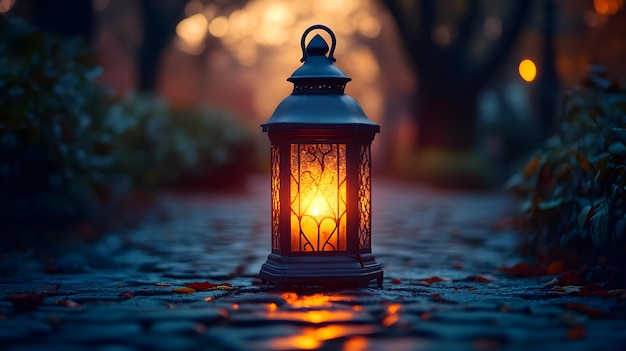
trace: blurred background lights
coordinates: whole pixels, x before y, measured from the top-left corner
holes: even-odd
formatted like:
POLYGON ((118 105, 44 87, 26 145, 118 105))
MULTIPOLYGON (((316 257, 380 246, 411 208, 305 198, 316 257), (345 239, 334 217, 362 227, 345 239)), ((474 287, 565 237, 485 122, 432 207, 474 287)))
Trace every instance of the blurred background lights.
POLYGON ((0 13, 5 13, 11 10, 13 7, 15 3, 15 0, 0 0, 0 13))
POLYGON ((532 82, 536 78, 537 72, 537 68, 535 64, 532 60, 528 59, 525 59, 520 62, 518 69, 520 75, 523 80, 527 82, 532 82))
POLYGON ((176 27, 176 35, 182 40, 184 45, 182 50, 192 54, 197 53, 197 48, 204 47, 204 42, 209 26, 207 19, 202 13, 198 13, 183 19, 176 27))
POLYGON ((597 13, 601 15, 614 15, 623 8, 623 0, 594 0, 594 8, 597 13))

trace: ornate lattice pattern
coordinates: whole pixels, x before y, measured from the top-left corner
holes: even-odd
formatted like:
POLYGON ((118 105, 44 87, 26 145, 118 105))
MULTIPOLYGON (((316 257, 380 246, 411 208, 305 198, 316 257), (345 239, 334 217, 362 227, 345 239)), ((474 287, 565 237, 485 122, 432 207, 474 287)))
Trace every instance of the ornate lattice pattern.
POLYGON ((281 250, 280 239, 280 167, 280 150, 278 145, 271 145, 271 202, 272 206, 271 211, 271 222, 272 244, 272 250, 281 250))
POLYGON ((347 184, 346 167, 346 144, 292 144, 291 149, 290 199, 291 217, 291 252, 342 251, 346 251, 346 218, 347 214, 346 195, 347 184))
POLYGON ((358 208, 359 228, 358 232, 359 244, 359 250, 371 250, 371 165, 370 161, 371 155, 370 145, 362 145, 360 149, 359 164, 359 177, 358 198, 359 204, 358 208))

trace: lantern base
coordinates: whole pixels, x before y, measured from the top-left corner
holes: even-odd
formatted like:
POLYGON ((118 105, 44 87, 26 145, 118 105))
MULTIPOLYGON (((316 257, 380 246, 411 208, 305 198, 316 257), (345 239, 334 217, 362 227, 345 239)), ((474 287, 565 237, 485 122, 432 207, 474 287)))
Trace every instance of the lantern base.
POLYGON ((261 269, 260 274, 263 281, 272 283, 276 288, 281 289, 290 286, 312 285, 316 286, 367 287, 372 279, 376 279, 378 286, 382 288, 383 272, 381 265, 375 261, 374 255, 370 253, 353 256, 325 256, 321 257, 299 256, 294 257, 282 256, 271 253, 261 269))

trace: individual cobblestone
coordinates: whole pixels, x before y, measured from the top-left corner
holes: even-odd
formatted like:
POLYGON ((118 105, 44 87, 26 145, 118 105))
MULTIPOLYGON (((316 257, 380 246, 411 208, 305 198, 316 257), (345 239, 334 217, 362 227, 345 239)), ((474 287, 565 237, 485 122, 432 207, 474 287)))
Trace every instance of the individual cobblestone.
POLYGON ((210 350, 455 350, 626 350, 626 303, 615 298, 579 297, 552 292, 543 287, 544 279, 519 279, 501 275, 497 267, 517 263, 520 259, 515 252, 516 234, 497 225, 511 213, 511 200, 498 193, 449 193, 406 184, 375 182, 373 190, 373 252, 386 271, 382 290, 372 284, 367 289, 301 289, 282 292, 260 284, 258 272, 269 251, 269 187, 267 179, 255 179, 247 191, 237 194, 162 195, 158 209, 133 230, 110 233, 96 243, 75 245, 48 256, 33 252, 6 252, 0 260, 0 296, 23 293, 41 294, 44 303, 31 310, 18 310, 7 300, 0 301, 0 348, 10 350, 182 350, 187 349, 210 350), (231 283, 234 289, 182 293, 187 282, 231 283), (592 313, 564 308, 569 304, 585 305, 592 313))

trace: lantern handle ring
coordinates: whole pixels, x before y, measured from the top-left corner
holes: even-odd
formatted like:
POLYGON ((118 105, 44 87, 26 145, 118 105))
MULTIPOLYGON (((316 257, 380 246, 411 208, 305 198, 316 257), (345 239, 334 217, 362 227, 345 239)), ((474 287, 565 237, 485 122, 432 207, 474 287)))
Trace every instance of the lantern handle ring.
POLYGON ((303 57, 299 61, 304 62, 308 58, 308 54, 305 47, 305 40, 307 35, 312 31, 316 29, 320 29, 326 31, 330 35, 331 39, 331 46, 328 58, 331 62, 335 62, 336 60, 333 55, 335 50, 336 42, 336 38, 332 30, 326 26, 319 24, 309 27, 303 34, 301 40, 301 48, 303 53, 303 57))

